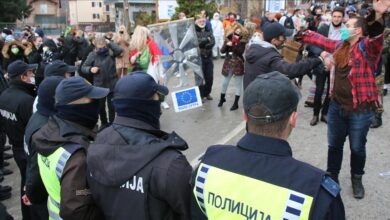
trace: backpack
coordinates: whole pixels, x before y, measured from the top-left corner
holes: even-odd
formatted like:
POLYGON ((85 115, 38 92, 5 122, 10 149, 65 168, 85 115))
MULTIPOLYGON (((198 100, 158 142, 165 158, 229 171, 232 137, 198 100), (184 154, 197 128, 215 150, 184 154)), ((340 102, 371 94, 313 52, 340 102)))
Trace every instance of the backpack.
POLYGON ((284 27, 288 29, 294 29, 294 23, 292 17, 293 16, 286 16, 286 19, 284 23, 284 27))

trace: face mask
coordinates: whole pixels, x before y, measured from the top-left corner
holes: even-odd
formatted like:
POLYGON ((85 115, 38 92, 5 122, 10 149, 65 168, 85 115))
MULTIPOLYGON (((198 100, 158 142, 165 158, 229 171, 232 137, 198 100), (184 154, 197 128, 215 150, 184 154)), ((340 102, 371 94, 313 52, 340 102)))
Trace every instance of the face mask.
POLYGON ((49 47, 45 46, 42 48, 43 52, 47 52, 49 49, 49 47))
POLYGON ((346 40, 355 35, 355 29, 353 28, 342 28, 341 30, 341 34, 342 40, 346 40))
POLYGON ((341 26, 342 24, 342 22, 341 22, 338 24, 337 25, 332 22, 333 27, 337 27, 336 28, 341 26))
POLYGON ((30 82, 29 83, 33 85, 35 85, 35 77, 30 77, 30 82))
POLYGON ((99 115, 99 103, 97 100, 93 100, 91 103, 85 104, 63 105, 58 105, 56 106, 57 112, 57 116, 62 119, 74 122, 87 128, 92 129, 94 128, 98 121, 99 115))
POLYGON ((103 48, 99 48, 97 52, 97 54, 104 55, 108 52, 108 48, 104 47, 103 48))
POLYGON ((7 35, 4 33, 3 34, 2 32, 1 37, 5 39, 7 35))
POLYGON ((160 101, 151 100, 137 99, 119 99, 113 100, 113 104, 118 116, 136 119, 145 122, 150 125, 157 129, 161 128, 159 120, 161 115, 161 103, 162 97, 158 97, 160 101))
POLYGON ((124 34, 124 31, 119 31, 120 34, 124 34))
POLYGON ((197 24, 199 27, 203 29, 203 27, 204 29, 206 25, 204 24, 200 25, 202 24, 197 24))
POLYGON ((16 48, 12 48, 11 51, 14 55, 17 55, 19 52, 19 48, 15 47, 16 48))
POLYGON ((234 22, 236 20, 234 18, 230 17, 229 20, 230 22, 234 22))

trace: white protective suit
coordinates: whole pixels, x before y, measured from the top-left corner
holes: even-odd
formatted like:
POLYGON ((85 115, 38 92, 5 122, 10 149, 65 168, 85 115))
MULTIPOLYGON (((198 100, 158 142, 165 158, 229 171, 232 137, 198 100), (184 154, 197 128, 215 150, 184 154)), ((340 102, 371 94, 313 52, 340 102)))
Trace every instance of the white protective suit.
MULTIPOLYGON (((214 46, 212 51, 213 57, 217 57, 218 56, 218 52, 220 53, 220 49, 222 48, 224 41, 224 32, 223 25, 220 19, 219 13, 214 13, 213 18, 211 21, 211 22, 213 33, 215 40, 215 46, 214 46)), ((219 54, 222 56, 226 56, 223 54, 219 54)))

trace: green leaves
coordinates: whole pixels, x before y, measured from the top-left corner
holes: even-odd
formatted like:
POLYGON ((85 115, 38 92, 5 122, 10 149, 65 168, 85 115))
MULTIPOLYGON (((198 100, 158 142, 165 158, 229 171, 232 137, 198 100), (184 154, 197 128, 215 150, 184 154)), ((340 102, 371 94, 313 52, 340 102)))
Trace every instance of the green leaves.
POLYGON ((15 0, 11 1, 0 1, 0 12, 1 10, 0 17, 0 22, 14 22, 18 19, 22 21, 23 17, 26 18, 30 15, 33 10, 34 9, 30 6, 32 5, 27 5, 26 0, 15 0))
POLYGON ((217 6, 214 1, 206 0, 177 0, 178 5, 179 5, 176 9, 175 15, 172 17, 175 19, 179 18, 177 17, 180 12, 184 12, 185 13, 187 18, 194 17, 199 14, 200 14, 201 10, 205 10, 209 12, 209 16, 212 16, 212 12, 218 11, 217 10, 217 6))

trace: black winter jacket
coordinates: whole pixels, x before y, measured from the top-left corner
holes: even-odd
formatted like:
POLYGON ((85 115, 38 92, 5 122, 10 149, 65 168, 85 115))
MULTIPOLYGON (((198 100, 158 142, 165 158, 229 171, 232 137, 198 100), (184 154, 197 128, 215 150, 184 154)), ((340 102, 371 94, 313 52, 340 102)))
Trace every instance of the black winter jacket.
POLYGON ((214 47, 215 43, 215 39, 211 30, 206 26, 204 27, 206 28, 201 28, 197 25, 195 25, 195 28, 198 40, 199 46, 201 53, 201 57, 203 58, 207 58, 211 57, 212 53, 212 48, 214 47))
POLYGON ((43 115, 36 111, 31 117, 27 125, 25 132, 25 143, 27 147, 28 153, 27 157, 26 180, 26 194, 31 202, 34 204, 44 204, 47 200, 48 194, 40 176, 38 164, 37 159, 37 154, 36 149, 31 147, 31 141, 32 135, 42 127, 48 122, 49 117, 43 115))
POLYGON ((42 55, 41 55, 43 52, 41 47, 37 49, 34 45, 31 45, 31 49, 29 48, 31 51, 30 50, 27 57, 28 59, 28 63, 31 64, 38 64, 38 67, 36 71, 35 72, 35 77, 38 78, 43 78, 44 76, 44 67, 42 64, 42 55))
POLYGON ((72 35, 70 35, 64 38, 64 43, 62 53, 61 57, 62 56, 63 58, 65 63, 69 65, 75 65, 76 59, 77 61, 78 49, 79 39, 76 37, 72 35))
POLYGON ((11 145, 13 146, 13 150, 22 151, 23 153, 24 145, 24 139, 25 129, 30 118, 32 114, 32 108, 35 96, 36 96, 35 86, 31 84, 25 83, 21 81, 11 81, 9 86, 6 90, 1 93, 0 98, 0 110, 1 116, 5 122, 5 129, 11 145))
POLYGON ((2 67, 5 72, 7 72, 8 65, 17 60, 21 60, 27 63, 28 63, 28 61, 26 53, 25 54, 27 48, 24 45, 17 41, 13 41, 11 42, 5 43, 2 49, 3 60, 2 67), (19 49, 19 53, 16 55, 11 52, 12 45, 16 45, 19 49))
POLYGON ((247 51, 245 55, 246 60, 245 65, 244 85, 244 89, 259 75, 267 73, 274 71, 278 71, 292 79, 296 77, 304 75, 310 70, 323 62, 318 58, 313 58, 305 60, 302 60, 294 64, 290 64, 283 60, 283 58, 276 48, 271 44, 267 42, 263 41, 259 41, 256 43, 252 43, 247 51))
POLYGON ((100 55, 95 51, 91 52, 88 56, 87 59, 82 66, 82 72, 86 74, 87 73, 92 74, 90 70, 93 67, 99 67, 99 72, 93 75, 93 81, 94 85, 106 88, 113 89, 117 81, 115 57, 119 56, 124 50, 117 45, 118 44, 112 43, 107 44, 109 50, 108 54, 100 55))
POLYGON ((188 148, 186 142, 175 133, 167 134, 143 122, 133 119, 121 117, 117 117, 112 125, 98 134, 95 143, 91 145, 88 151, 87 164, 89 173, 88 178, 93 197, 103 211, 106 219, 125 220, 131 219, 144 220, 189 220, 190 202, 190 180, 192 169, 185 157, 179 152, 188 148))
POLYGON ((90 220, 101 220, 102 215, 100 211, 96 206, 88 189, 86 167, 86 152, 90 142, 94 140, 96 133, 87 128, 70 121, 63 120, 54 115, 55 116, 50 116, 48 122, 40 129, 33 134, 31 144, 37 153, 47 157, 58 149, 66 144, 73 143, 81 147, 73 153, 67 161, 63 170, 60 183, 61 185, 61 194, 60 215, 63 220, 73 220, 77 219, 90 220))

